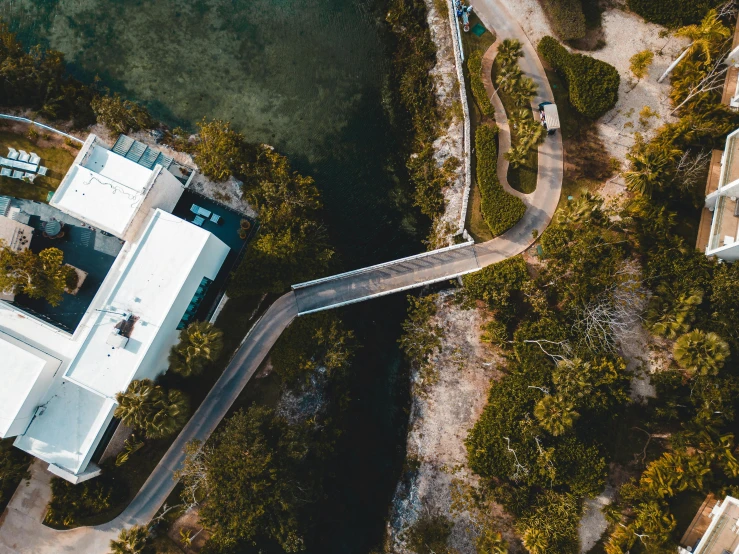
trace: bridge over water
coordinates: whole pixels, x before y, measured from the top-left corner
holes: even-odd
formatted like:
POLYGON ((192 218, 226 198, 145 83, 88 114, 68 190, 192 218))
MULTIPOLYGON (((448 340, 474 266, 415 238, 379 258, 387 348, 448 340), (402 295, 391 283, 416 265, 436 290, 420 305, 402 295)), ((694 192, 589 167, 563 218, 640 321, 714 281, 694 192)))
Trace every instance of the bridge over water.
MULTIPOLYGON (((41 525, 40 516, 28 508, 27 504, 38 504, 38 480, 34 479, 31 487, 21 487, 13 498, 0 528, 0 554, 48 554, 88 552, 107 552, 110 539, 116 536, 121 528, 149 522, 174 488, 173 472, 183 463, 185 444, 192 440, 205 440, 210 436, 287 326, 299 315, 337 307, 450 279, 473 272, 522 252, 534 242, 535 229, 538 235, 547 227, 559 202, 563 170, 563 152, 561 136, 549 137, 539 148, 537 188, 533 194, 525 195, 512 191, 505 181, 505 173, 500 179, 505 189, 522 198, 527 208, 523 220, 501 236, 481 244, 466 243, 300 284, 274 302, 251 329, 225 370, 125 511, 110 523, 60 532, 41 525)), ((540 95, 535 103, 553 98, 544 70, 528 38, 500 0, 472 0, 475 10, 488 28, 495 28, 498 38, 516 38, 522 43, 525 56, 519 61, 523 71, 537 83, 540 95)), ((500 125, 501 142, 506 139, 507 125, 500 125)))

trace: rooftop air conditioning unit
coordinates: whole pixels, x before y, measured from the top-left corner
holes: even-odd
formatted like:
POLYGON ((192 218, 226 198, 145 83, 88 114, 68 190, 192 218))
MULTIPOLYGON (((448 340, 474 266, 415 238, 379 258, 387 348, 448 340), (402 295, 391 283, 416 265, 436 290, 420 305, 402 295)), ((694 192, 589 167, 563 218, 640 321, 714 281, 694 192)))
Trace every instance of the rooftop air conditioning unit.
POLYGON ((120 334, 120 329, 113 329, 106 341, 107 344, 112 346, 116 348, 125 348, 129 340, 129 338, 120 334))

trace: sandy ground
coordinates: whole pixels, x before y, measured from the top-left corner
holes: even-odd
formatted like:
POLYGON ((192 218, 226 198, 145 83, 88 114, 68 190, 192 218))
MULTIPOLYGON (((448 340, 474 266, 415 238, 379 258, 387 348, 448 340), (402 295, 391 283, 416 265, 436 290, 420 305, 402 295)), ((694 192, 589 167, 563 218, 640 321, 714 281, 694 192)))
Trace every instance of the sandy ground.
MULTIPOLYGON (((474 487, 476 480, 467 467, 464 440, 469 429, 479 417, 485 405, 491 380, 500 376, 494 351, 478 339, 483 318, 478 310, 463 310, 453 302, 453 293, 442 293, 437 301, 438 311, 435 320, 444 330, 442 350, 434 361, 439 373, 438 382, 421 395, 415 390, 407 442, 408 460, 418 460, 418 470, 399 484, 393 502, 388 534, 389 551, 400 554, 407 553, 399 536, 413 524, 423 512, 438 513, 451 517, 454 524, 449 544, 461 554, 475 553, 470 512, 451 513, 453 479, 474 487)), ((502 511, 492 517, 503 517, 502 511)))
MULTIPOLYGON (((434 157, 439 167, 452 155, 461 162, 443 193, 445 200, 445 211, 436 224, 435 233, 437 239, 432 246, 436 248, 453 244, 452 238, 458 228, 463 199, 464 185, 464 151, 463 142, 464 126, 460 108, 459 114, 452 116, 446 124, 442 125, 439 138, 434 143, 435 153, 434 157)), ((451 31, 447 13, 439 13, 433 0, 426 0, 428 11, 427 19, 433 40, 437 47, 436 64, 430 73, 435 81, 436 95, 443 112, 451 112, 453 104, 460 100, 451 31)))
MULTIPOLYGON (((598 124, 598 130, 611 156, 623 160, 626 152, 634 144, 634 133, 639 132, 648 137, 652 131, 662 124, 672 120, 667 95, 669 91, 669 78, 659 85, 656 80, 689 42, 685 39, 659 36, 662 27, 648 23, 638 16, 618 8, 610 8, 603 14, 602 27, 606 44, 603 48, 590 52, 580 52, 602 60, 616 67, 621 77, 618 102, 615 108, 601 118, 598 124), (644 50, 652 50, 655 55, 647 77, 636 83, 629 69, 629 60, 635 54, 644 50), (657 115, 640 119, 640 113, 645 106, 657 115)), ((531 40, 537 42, 544 36, 553 34, 538 0, 502 0, 516 17, 531 40)))

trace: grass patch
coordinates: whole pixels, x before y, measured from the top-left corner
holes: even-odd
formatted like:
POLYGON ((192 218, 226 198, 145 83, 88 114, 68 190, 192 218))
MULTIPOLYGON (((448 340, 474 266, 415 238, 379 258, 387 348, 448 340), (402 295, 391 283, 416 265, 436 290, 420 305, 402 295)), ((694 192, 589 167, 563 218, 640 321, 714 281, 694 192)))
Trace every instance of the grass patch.
POLYGON ((482 215, 481 207, 482 199, 479 188, 476 181, 470 193, 469 207, 466 227, 469 233, 476 242, 484 242, 490 240, 494 237, 486 223, 482 215))
MULTIPOLYGON (((532 149, 529 153, 525 162, 516 168, 511 165, 509 167, 507 176, 509 185, 517 191, 527 194, 534 192, 536 188, 538 169, 538 149, 532 149)), ((498 89, 498 94, 500 98, 510 122, 510 115, 515 109, 515 104, 509 95, 498 89)), ((510 124, 511 140, 512 149, 516 147, 518 143, 518 137, 515 129, 510 124)), ((500 68, 497 58, 493 66, 493 83, 500 68)), ((531 111, 528 116, 533 120, 533 114, 531 111)))
POLYGON ((478 24, 486 28, 486 32, 479 37, 471 32, 466 33, 462 32, 462 45, 465 53, 465 57, 469 57, 473 52, 478 51, 484 53, 495 41, 496 37, 494 33, 484 25, 476 14, 472 13, 469 20, 470 24, 470 29, 474 28, 476 24, 478 24))
POLYGON ((25 134, 6 128, 0 128, 0 144, 3 149, 0 154, 5 155, 8 147, 29 152, 34 152, 40 156, 41 160, 40 164, 48 168, 47 176, 37 176, 33 183, 27 183, 20 180, 6 177, 0 177, 0 195, 4 195, 45 202, 49 192, 55 191, 74 160, 74 155, 66 148, 56 144, 58 137, 53 137, 49 140, 41 138, 35 142, 28 139, 25 134))

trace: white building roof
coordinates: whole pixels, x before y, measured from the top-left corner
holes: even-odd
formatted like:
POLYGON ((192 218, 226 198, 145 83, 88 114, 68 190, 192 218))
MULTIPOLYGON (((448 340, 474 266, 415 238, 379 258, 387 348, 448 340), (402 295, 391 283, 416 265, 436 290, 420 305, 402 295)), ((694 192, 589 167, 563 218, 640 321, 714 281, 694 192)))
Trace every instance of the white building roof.
MULTIPOLYGON (((165 212, 158 210, 133 250, 112 291, 92 321, 91 330, 84 341, 79 353, 67 370, 66 375, 69 379, 106 397, 114 397, 116 393, 124 390, 137 373, 157 337, 163 333, 169 334, 171 339, 176 339, 176 327, 190 302, 203 276, 214 279, 229 250, 227 246, 209 232, 165 212), (138 318, 126 346, 122 348, 111 345, 109 339, 117 326, 130 314, 138 318), (174 306, 178 299, 181 305, 174 306)), ((152 377, 167 368, 166 361, 155 357, 162 365, 146 369, 147 376, 152 377)), ((167 351, 172 344, 168 340, 167 351)))
POLYGON ((85 468, 91 457, 105 429, 112 418, 116 403, 112 400, 101 396, 66 380, 62 380, 52 390, 24 435, 19 435, 13 445, 34 456, 75 473, 85 468))
POLYGON ((61 361, 41 351, 34 347, 0 331, 0 360, 2 360, 0 396, 0 437, 25 430, 40 399, 46 392, 55 373, 61 365, 61 361), (19 425, 20 429, 16 431, 14 427, 19 425))
POLYGON ((139 209, 155 177, 157 169, 149 169, 109 150, 94 140, 87 142, 52 198, 50 204, 75 217, 121 238, 139 209))

